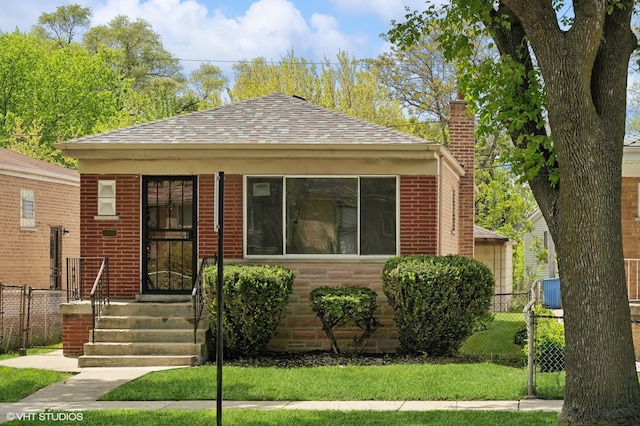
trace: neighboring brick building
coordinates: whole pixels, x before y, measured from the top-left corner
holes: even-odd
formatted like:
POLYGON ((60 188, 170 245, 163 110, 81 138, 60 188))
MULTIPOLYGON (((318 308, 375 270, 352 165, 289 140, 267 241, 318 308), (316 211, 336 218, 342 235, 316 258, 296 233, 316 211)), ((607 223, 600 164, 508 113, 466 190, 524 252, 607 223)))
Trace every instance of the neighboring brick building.
MULTIPOLYGON (((380 271, 386 259, 394 255, 459 253, 473 257, 474 156, 473 117, 466 116, 465 101, 451 102, 451 151, 461 154, 458 159, 441 145, 314 105, 302 99, 277 93, 246 101, 82 138, 57 145, 65 155, 78 159, 81 176, 81 257, 109 257, 111 296, 131 300, 140 295, 189 294, 198 259, 217 254, 217 235, 214 231, 214 173, 225 172, 224 211, 224 261, 279 264, 295 270, 294 292, 285 317, 270 347, 275 350, 297 351, 329 348, 329 343, 309 305, 309 291, 321 285, 365 285, 378 292, 382 327, 371 337, 367 351, 390 352, 398 346, 391 310, 381 289, 380 271)), ((79 329, 86 318, 69 315, 68 322, 77 321, 79 329)))
POLYGON ((3 232, 2 242, 0 246, 0 283, 18 285, 26 284, 34 288, 45 289, 52 288, 63 289, 66 281, 64 259, 68 257, 78 257, 80 253, 79 243, 80 239, 79 213, 80 195, 80 178, 77 172, 49 163, 37 160, 0 147, 0 222, 3 232))

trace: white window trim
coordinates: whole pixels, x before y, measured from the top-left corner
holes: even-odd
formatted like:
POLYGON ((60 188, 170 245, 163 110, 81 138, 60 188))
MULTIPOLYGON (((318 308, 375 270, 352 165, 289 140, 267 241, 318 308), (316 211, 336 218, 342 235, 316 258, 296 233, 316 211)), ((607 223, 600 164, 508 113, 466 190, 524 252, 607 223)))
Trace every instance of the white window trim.
POLYGON ((35 191, 30 189, 20 189, 20 226, 21 230, 36 230, 36 216, 35 211, 36 207, 35 202, 35 191), (26 200, 32 203, 32 217, 26 217, 25 213, 24 204, 26 200))
MULTIPOLYGON (((299 260, 367 260, 386 259, 399 255, 400 251, 400 175, 297 175, 275 174, 256 174, 254 175, 243 175, 243 183, 242 187, 243 197, 242 230, 243 228, 243 258, 252 259, 266 259, 271 260, 276 259, 299 260), (396 220, 396 242, 395 240, 396 253, 392 254, 380 255, 340 254, 293 254, 273 255, 251 255, 247 253, 248 244, 247 219, 247 180, 250 178, 282 178, 283 182, 282 211, 283 211, 282 224, 283 250, 286 250, 286 179, 291 178, 328 178, 332 179, 349 178, 354 178, 359 180, 361 178, 395 178, 396 184, 396 204, 395 208, 396 220)), ((357 230, 358 240, 358 251, 360 240, 360 185, 358 185, 358 199, 357 214, 358 226, 357 230)))

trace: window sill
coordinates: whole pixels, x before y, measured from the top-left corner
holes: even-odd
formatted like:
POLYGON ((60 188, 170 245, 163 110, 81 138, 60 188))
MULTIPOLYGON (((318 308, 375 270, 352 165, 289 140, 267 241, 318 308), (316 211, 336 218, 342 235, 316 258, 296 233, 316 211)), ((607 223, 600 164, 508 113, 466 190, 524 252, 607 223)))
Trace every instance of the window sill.
POLYGON ((98 216, 94 216, 94 220, 104 220, 108 221, 119 220, 119 216, 115 215, 96 215, 98 216))
POLYGON ((36 232, 37 230, 37 228, 35 227, 20 227, 21 232, 22 231, 31 232, 36 232))
POLYGON ((337 263, 376 263, 383 262, 392 257, 397 255, 380 255, 356 256, 316 255, 274 255, 270 256, 264 255, 244 255, 244 260, 251 261, 276 262, 274 261, 301 263, 324 263, 328 262, 337 263))

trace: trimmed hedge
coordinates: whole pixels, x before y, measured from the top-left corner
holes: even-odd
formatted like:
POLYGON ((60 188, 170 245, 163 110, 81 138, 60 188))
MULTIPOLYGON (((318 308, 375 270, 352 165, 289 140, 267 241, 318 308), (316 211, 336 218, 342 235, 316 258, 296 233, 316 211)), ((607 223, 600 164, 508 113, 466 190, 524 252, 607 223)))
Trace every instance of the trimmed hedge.
MULTIPOLYGON (((289 269, 277 266, 261 265, 239 265, 229 264, 224 266, 224 293, 223 344, 225 353, 232 356, 255 356, 265 352, 268 343, 274 335, 284 313, 293 289, 294 273, 289 269)), ((205 296, 213 335, 215 341, 217 322, 217 304, 216 297, 217 275, 217 266, 211 266, 204 269, 205 296)))
POLYGON ((361 337, 354 337, 354 345, 353 354, 360 354, 369 338, 380 326, 380 322, 373 316, 377 306, 376 293, 369 288, 358 286, 331 287, 324 286, 311 291, 310 296, 311 308, 321 320, 322 327, 330 341, 333 352, 337 354, 341 352, 334 333, 335 328, 348 322, 353 321, 362 331, 361 337))
POLYGON ((399 332, 399 345, 398 352, 402 354, 421 354, 429 356, 451 356, 455 354, 464 340, 471 335, 477 320, 488 313, 495 286, 495 280, 492 273, 486 265, 473 259, 457 255, 438 256, 414 255, 388 259, 383 268, 382 275, 383 289, 394 312, 394 320, 399 332))

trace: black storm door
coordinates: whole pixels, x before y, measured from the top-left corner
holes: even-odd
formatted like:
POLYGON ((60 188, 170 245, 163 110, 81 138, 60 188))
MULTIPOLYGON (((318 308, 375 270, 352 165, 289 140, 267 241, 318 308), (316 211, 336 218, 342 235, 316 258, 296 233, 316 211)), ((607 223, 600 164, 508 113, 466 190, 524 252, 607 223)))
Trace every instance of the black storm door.
POLYGON ((196 223, 197 213, 197 182, 195 176, 182 177, 170 176, 145 176, 143 180, 143 263, 143 293, 190 293, 193 285, 194 273, 197 269, 196 223))

